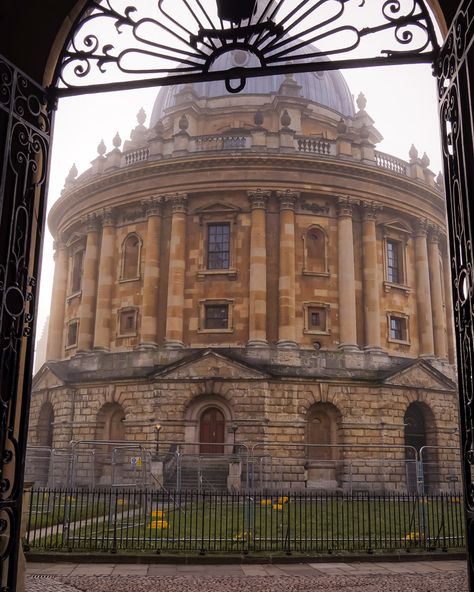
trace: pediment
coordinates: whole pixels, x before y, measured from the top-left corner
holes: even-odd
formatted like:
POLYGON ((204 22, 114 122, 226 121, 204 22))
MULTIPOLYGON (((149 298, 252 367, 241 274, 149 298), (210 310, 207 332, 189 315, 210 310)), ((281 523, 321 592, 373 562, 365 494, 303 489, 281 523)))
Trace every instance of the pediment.
POLYGON ((417 361, 410 365, 396 371, 387 376, 383 382, 387 385, 404 386, 415 388, 420 388, 428 390, 455 390, 455 385, 448 377, 444 375, 428 363, 423 361, 417 361))
POLYGON ((177 362, 163 369, 154 375, 155 378, 171 380, 180 380, 184 379, 189 380, 215 379, 234 380, 248 380, 265 379, 270 378, 268 374, 245 363, 231 359, 219 353, 207 350, 206 352, 177 362))
POLYGON ((196 209, 193 213, 202 216, 207 216, 229 214, 233 215, 239 213, 241 209, 235 206, 219 202, 214 202, 196 209))
POLYGON ((33 378, 32 389, 34 391, 38 391, 50 389, 60 387, 65 385, 65 382, 56 375, 47 364, 43 364, 43 365, 33 378))

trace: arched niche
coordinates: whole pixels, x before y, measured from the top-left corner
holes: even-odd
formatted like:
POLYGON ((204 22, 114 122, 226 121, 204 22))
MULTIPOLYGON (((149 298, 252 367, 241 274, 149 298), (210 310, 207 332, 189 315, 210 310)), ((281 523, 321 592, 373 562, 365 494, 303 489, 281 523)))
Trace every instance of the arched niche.
POLYGON ((54 411, 52 403, 47 400, 41 407, 38 417, 36 432, 36 444, 39 446, 44 446, 49 448, 53 448, 54 436, 54 411))

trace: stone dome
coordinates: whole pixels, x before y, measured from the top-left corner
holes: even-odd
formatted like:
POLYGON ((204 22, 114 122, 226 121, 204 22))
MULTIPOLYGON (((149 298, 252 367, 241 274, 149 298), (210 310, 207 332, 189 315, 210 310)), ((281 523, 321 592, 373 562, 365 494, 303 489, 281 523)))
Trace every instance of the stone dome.
MULTIPOLYGON (((324 71, 293 74, 293 77, 301 88, 301 97, 329 108, 347 117, 352 117, 355 113, 352 94, 345 79, 340 71, 324 71)), ((284 75, 276 74, 269 76, 247 79, 244 88, 237 96, 248 94, 270 95, 277 92, 285 79, 284 75)), ((233 50, 222 55, 214 62, 213 69, 219 70, 227 70, 237 67, 257 67, 259 63, 256 57, 241 50, 233 50)), ((166 110, 176 105, 176 95, 183 89, 184 85, 177 85, 166 87, 162 87, 158 94, 153 108, 150 125, 152 128, 164 115, 166 110)), ((230 95, 225 87, 224 81, 198 82, 191 85, 199 98, 214 98, 230 95)))

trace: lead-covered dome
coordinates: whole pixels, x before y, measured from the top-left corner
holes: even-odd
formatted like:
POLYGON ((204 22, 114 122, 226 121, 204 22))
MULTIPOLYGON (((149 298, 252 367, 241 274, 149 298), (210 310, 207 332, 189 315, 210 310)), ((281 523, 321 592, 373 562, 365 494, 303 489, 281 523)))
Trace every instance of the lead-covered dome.
MULTIPOLYGON (((345 79, 339 71, 314 72, 293 74, 293 77, 301 88, 301 96, 306 99, 332 109, 344 116, 351 117, 355 114, 352 95, 345 79)), ((238 95, 252 94, 269 95, 277 92, 285 79, 284 75, 276 74, 269 76, 247 79, 245 87, 238 95)), ((152 111, 151 122, 151 128, 165 115, 165 111, 176 105, 176 95, 183 89, 184 85, 174 85, 176 86, 163 87, 159 92, 152 111)), ((219 57, 213 65, 216 70, 228 70, 238 67, 255 67, 259 65, 257 58, 241 50, 233 50, 219 57)), ((203 82, 191 84, 198 98, 214 98, 229 95, 224 82, 220 81, 203 82)))

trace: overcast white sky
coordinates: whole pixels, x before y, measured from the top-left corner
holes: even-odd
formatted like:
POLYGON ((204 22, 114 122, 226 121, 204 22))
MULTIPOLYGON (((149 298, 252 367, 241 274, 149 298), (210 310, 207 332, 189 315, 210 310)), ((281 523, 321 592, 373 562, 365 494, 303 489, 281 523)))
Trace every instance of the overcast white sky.
MULTIPOLYGON (((437 173, 441 168, 440 144, 435 85, 430 66, 426 65, 382 67, 362 70, 347 70, 343 73, 355 98, 361 90, 366 96, 368 103, 366 109, 375 121, 375 125, 385 138, 378 149, 408 160, 408 151, 413 142, 421 155, 426 151, 431 160, 430 168, 437 173)), ((60 100, 55 123, 48 205, 50 207, 59 196, 66 177, 72 164, 76 164, 81 174, 97 155, 96 147, 103 138, 108 150, 112 149, 112 139, 118 131, 123 141, 129 138, 130 130, 136 125, 136 113, 143 106, 149 118, 159 88, 117 93, 85 96, 60 100)), ((45 236, 38 319, 37 338, 41 335, 45 320, 49 313, 53 273, 52 240, 48 231, 45 236)))

